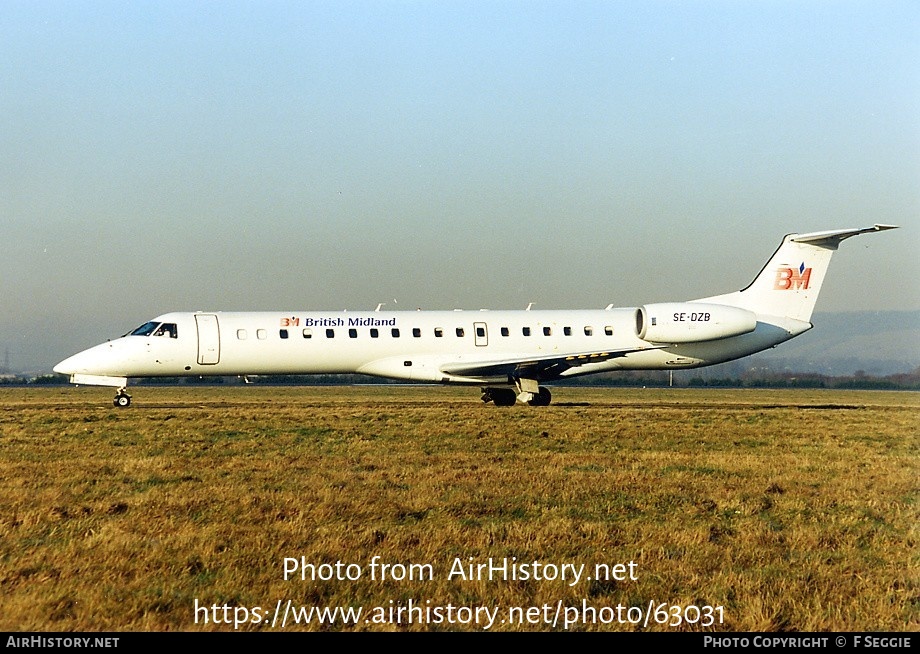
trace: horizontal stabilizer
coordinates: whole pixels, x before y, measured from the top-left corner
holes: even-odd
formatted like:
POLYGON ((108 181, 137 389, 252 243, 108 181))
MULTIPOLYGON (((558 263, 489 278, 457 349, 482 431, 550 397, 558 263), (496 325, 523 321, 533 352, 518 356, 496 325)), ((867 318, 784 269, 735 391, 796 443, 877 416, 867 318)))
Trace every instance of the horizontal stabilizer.
POLYGON ((845 229, 811 233, 793 236, 791 240, 798 243, 806 243, 820 247, 825 247, 836 250, 840 242, 847 238, 862 234, 894 229, 899 227, 894 225, 875 224, 873 227, 858 229, 845 229))

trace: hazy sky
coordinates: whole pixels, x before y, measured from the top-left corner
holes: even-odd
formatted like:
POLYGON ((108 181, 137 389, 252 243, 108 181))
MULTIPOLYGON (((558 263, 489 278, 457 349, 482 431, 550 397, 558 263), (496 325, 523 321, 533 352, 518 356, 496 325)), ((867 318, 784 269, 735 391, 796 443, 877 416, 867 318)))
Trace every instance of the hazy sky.
POLYGON ((920 3, 879 1, 471 2, 426 1, 380 2, 54 2, 3 0, 0 9, 0 348, 16 369, 47 369, 64 357, 170 310, 320 309, 427 308, 588 308, 700 297, 741 288, 753 278, 785 233, 894 223, 903 229, 846 241, 833 263, 817 311, 920 309, 920 3))

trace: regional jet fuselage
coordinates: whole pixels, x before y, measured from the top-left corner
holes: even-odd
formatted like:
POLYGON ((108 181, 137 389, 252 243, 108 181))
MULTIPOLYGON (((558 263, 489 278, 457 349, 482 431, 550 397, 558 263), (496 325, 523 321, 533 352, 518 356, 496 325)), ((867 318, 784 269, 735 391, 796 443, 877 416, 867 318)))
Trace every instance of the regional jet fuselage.
POLYGON ((888 224, 866 228, 788 235, 751 285, 738 292, 694 300, 598 310, 363 311, 177 312, 160 315, 122 337, 98 345, 60 362, 53 370, 70 376, 71 383, 116 386, 115 406, 129 406, 128 379, 150 377, 358 373, 417 382, 481 385, 483 401, 507 406, 519 401, 534 405, 549 405, 551 395, 544 383, 588 374, 631 369, 680 369, 718 364, 771 348, 812 328, 810 320, 831 256, 841 241, 855 235, 895 228, 888 224))

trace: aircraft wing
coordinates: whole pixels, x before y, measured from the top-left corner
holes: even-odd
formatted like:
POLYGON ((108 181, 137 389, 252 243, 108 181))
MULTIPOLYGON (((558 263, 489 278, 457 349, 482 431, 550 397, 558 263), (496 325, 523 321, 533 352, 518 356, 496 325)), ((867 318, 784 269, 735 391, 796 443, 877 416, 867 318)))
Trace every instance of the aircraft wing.
POLYGON ((595 351, 579 353, 551 354, 537 357, 515 358, 505 360, 457 362, 441 365, 440 369, 443 373, 465 377, 489 377, 506 376, 510 378, 523 378, 544 381, 558 378, 567 370, 589 364, 595 364, 636 352, 654 349, 661 349, 662 346, 641 347, 613 350, 595 351))

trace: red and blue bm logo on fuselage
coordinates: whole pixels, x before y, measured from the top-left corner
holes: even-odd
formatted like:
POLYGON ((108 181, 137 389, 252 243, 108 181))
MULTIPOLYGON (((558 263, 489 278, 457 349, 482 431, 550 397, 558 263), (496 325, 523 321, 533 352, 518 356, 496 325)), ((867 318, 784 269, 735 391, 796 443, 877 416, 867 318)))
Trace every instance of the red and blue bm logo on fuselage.
POLYGON ((812 268, 805 268, 804 261, 797 270, 793 268, 781 267, 777 269, 774 287, 775 290, 800 290, 808 289, 812 268))

